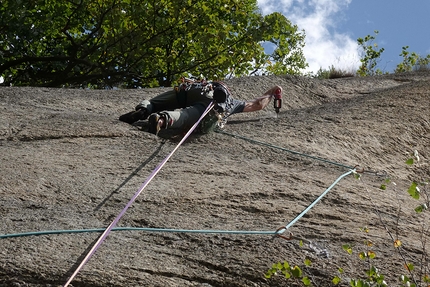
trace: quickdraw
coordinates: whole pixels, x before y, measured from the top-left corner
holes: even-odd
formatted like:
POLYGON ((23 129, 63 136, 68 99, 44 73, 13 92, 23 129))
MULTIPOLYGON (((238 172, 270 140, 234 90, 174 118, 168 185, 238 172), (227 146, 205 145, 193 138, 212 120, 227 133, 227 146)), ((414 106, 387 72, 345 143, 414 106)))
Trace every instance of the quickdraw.
POLYGON ((175 91, 179 92, 182 91, 187 91, 194 87, 202 89, 202 93, 203 93, 215 90, 215 89, 220 86, 229 94, 227 95, 231 95, 231 93, 227 85, 220 81, 208 81, 203 79, 201 80, 183 77, 181 78, 181 82, 179 85, 175 86, 175 91))
POLYGON ((202 93, 207 92, 213 90, 212 83, 208 81, 204 80, 196 80, 188 78, 183 77, 181 78, 181 82, 179 85, 175 86, 175 90, 176 92, 187 91, 194 87, 202 89, 202 93))

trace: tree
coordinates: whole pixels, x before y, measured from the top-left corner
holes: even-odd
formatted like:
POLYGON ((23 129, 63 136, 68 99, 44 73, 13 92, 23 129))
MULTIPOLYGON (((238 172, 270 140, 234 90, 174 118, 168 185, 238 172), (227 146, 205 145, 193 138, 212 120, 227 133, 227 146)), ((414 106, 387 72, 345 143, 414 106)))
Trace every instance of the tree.
POLYGON ((278 12, 263 17, 258 11, 255 0, 145 0, 141 1, 121 0, 71 0, 59 1, 37 0, 0 0, 0 74, 4 79, 4 84, 62 87, 90 87, 100 88, 116 86, 135 87, 169 86, 182 76, 190 74, 215 79, 223 79, 229 75, 241 76, 263 71, 274 74, 285 73, 297 73, 307 66, 301 49, 304 45, 304 33, 278 12), (272 42, 276 47, 272 55, 265 54, 262 42, 272 42))
POLYGON ((401 54, 399 56, 403 57, 403 61, 396 66, 395 73, 409 72, 414 70, 424 70, 428 69, 428 66, 430 62, 430 54, 425 57, 421 57, 421 56, 414 52, 408 52, 409 46, 404 46, 403 45, 401 54))
POLYGON ((384 52, 384 48, 378 49, 378 45, 373 42, 376 38, 380 31, 374 30, 375 36, 368 35, 363 38, 358 38, 357 41, 358 45, 362 48, 363 54, 360 60, 361 64, 357 72, 358 75, 363 76, 371 76, 379 74, 383 74, 381 70, 376 68, 379 61, 382 53, 384 52))

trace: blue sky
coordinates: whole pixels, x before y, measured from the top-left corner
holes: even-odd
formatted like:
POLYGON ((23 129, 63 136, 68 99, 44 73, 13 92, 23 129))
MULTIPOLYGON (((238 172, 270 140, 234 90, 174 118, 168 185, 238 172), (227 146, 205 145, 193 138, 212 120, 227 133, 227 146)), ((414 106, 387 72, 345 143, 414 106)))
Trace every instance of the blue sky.
POLYGON ((402 51, 402 46, 409 46, 408 51, 424 56, 430 54, 430 0, 294 0, 258 0, 258 5, 264 15, 274 12, 281 12, 294 24, 306 32, 306 45, 304 49, 305 56, 309 64, 308 71, 316 72, 321 66, 324 70, 332 65, 336 68, 349 69, 355 69, 359 66, 360 52, 357 43, 357 38, 363 38, 367 35, 374 35, 374 29, 379 31, 375 41, 379 48, 385 49, 381 56, 378 66, 381 70, 391 73, 402 60, 399 55, 402 51))

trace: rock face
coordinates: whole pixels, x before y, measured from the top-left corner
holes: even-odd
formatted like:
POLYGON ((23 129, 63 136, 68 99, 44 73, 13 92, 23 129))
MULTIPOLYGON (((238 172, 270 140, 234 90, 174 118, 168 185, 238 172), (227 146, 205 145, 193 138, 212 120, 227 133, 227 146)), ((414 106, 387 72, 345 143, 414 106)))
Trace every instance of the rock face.
MULTIPOLYGON (((194 134, 184 142, 122 217, 117 226, 189 230, 274 231, 288 224, 341 176, 358 164, 357 170, 364 170, 359 181, 352 175, 345 176, 311 209, 283 235, 293 234, 292 241, 266 234, 195 233, 140 231, 113 231, 72 282, 72 286, 292 286, 298 282, 280 275, 267 280, 264 275, 273 263, 287 261, 302 268, 316 286, 329 286, 334 276, 341 276, 343 286, 348 286, 349 278, 365 278, 366 261, 359 260, 359 252, 371 250, 377 255, 370 263, 378 268, 390 287, 396 284, 399 275, 408 275, 402 257, 416 266, 414 276, 419 280, 418 270, 429 262, 422 262, 423 246, 429 234, 424 224, 429 218, 429 211, 417 215, 413 209, 424 201, 413 200, 407 191, 412 181, 428 180, 430 176, 430 72, 419 72, 409 74, 327 80, 319 80, 300 77, 250 77, 226 81, 236 98, 252 99, 277 83, 284 88, 283 106, 277 118, 271 104, 265 111, 232 116, 224 131, 203 135, 194 134), (421 160, 410 167, 404 163, 416 149, 421 160), (353 246, 351 256, 341 247, 346 244, 353 246), (397 250, 392 244, 398 238, 402 244, 397 250), (302 262, 307 258, 313 263, 308 268, 302 262), (379 187, 386 183, 386 191, 379 187), (373 242, 367 246, 365 240, 373 242)), ((122 210, 155 168, 177 146, 181 134, 171 137, 158 137, 117 120, 120 115, 132 109, 140 100, 154 96, 166 89, 128 90, 83 90, 0 87, 0 215, 0 236, 35 231, 106 228, 122 210)), ((86 232, 0 238, 0 286, 56 286, 64 284, 100 236, 101 232, 86 232)), ((422 199, 429 188, 421 188, 422 199)))

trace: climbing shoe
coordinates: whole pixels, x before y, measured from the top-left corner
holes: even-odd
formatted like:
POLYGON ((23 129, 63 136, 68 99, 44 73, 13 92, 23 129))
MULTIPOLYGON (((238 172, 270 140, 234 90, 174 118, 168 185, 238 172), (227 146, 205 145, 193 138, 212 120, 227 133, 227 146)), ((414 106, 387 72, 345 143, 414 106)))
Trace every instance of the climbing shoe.
POLYGON ((159 113, 153 113, 155 114, 151 114, 148 120, 149 125, 148 132, 157 135, 161 129, 166 129, 170 126, 172 125, 173 121, 169 116, 167 113, 163 113, 157 114, 159 113))
POLYGON ((148 113, 146 108, 141 108, 141 109, 124 114, 119 117, 119 120, 126 123, 131 124, 140 120, 146 120, 144 119, 148 118, 148 113))
POLYGON ((158 135, 159 131, 162 129, 165 124, 164 120, 159 114, 155 113, 151 115, 148 120, 149 124, 149 127, 148 132, 153 134, 158 135))

